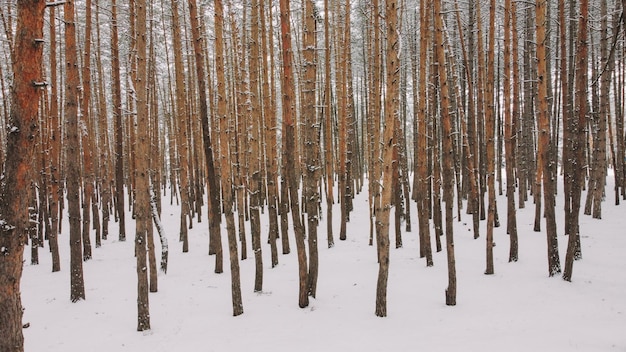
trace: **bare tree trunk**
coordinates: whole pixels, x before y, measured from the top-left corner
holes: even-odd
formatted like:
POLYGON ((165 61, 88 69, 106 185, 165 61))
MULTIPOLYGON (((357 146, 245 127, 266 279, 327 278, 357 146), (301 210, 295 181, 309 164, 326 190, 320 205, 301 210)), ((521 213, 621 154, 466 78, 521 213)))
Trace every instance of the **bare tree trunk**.
POLYGON ((307 291, 310 296, 316 297, 316 292, 318 273, 317 235, 319 218, 319 203, 320 199, 319 188, 319 171, 320 167, 319 156, 319 147, 320 125, 316 110, 316 80, 317 76, 316 31, 316 18, 313 0, 305 0, 304 23, 302 44, 303 48, 303 81, 302 86, 303 92, 302 111, 304 123, 304 132, 306 148, 304 149, 305 165, 304 184, 305 204, 307 216, 308 228, 309 261, 307 279, 307 291))
POLYGON ((123 148, 124 144, 121 92, 120 71, 119 39, 116 0, 111 0, 111 34, 112 70, 113 84, 112 95, 114 118, 115 150, 116 159, 115 164, 115 198, 117 218, 119 219, 119 241, 126 241, 125 224, 124 187, 124 152, 123 148))
MULTIPOLYGON (((267 199, 269 214, 269 239, 271 250, 271 257, 272 267, 278 266, 278 251, 276 241, 278 237, 279 226, 278 219, 278 167, 277 138, 276 134, 277 130, 276 113, 274 104, 275 98, 272 92, 274 88, 274 78, 273 74, 274 68, 274 62, 265 58, 269 57, 273 57, 273 32, 268 33, 266 27, 265 0, 259 0, 261 24, 262 54, 261 67, 263 79, 262 90, 264 115, 265 119, 265 135, 264 139, 265 143, 266 167, 267 199)), ((270 26, 273 19, 270 18, 270 26)))
POLYGON ((223 203, 226 220, 230 262, 233 315, 236 316, 243 314, 243 307, 241 293, 240 274, 238 252, 233 210, 233 204, 231 192, 232 188, 231 170, 229 154, 229 138, 232 131, 229 125, 227 109, 225 78, 224 74, 225 64, 224 66, 223 20, 224 12, 223 5, 221 0, 216 0, 214 13, 215 17, 215 42, 217 82, 218 94, 218 104, 217 108, 220 125, 221 173, 221 177, 223 193, 223 203))
POLYGON ((191 169, 189 159, 189 144, 187 100, 187 92, 183 62, 182 39, 180 31, 181 24, 179 19, 178 0, 172 0, 172 35, 175 59, 176 105, 176 117, 178 124, 177 138, 179 151, 180 194, 181 198, 180 239, 183 245, 182 251, 187 253, 189 249, 188 238, 188 225, 187 221, 190 216, 190 188, 189 173, 191 169))
POLYGON ((581 257, 580 246, 579 220, 581 193, 584 180, 583 176, 585 163, 584 154, 585 132, 587 125, 587 95, 588 73, 586 69, 588 60, 587 53, 588 55, 587 37, 588 33, 588 11, 589 4, 588 0, 581 0, 580 5, 580 14, 578 26, 576 53, 576 58, 575 95, 576 103, 575 110, 577 114, 577 119, 572 119, 572 147, 571 149, 573 153, 572 164, 573 177, 571 195, 571 214, 569 226, 568 243, 565 261, 565 266, 563 274, 563 279, 567 281, 571 281, 573 270, 573 261, 581 257))
POLYGON ((70 279, 70 299, 74 302, 85 299, 85 293, 82 262, 83 258, 81 232, 80 191, 80 145, 78 119, 78 92, 80 84, 79 77, 79 71, 76 42, 76 26, 74 14, 74 1, 66 1, 64 6, 65 40, 66 80, 65 111, 67 167, 67 193, 70 228, 70 279))
MULTIPOLYGON (((82 71, 82 87, 81 114, 81 123, 84 129, 81 135, 82 143, 83 177, 82 230, 83 246, 83 260, 87 261, 92 258, 90 236, 90 214, 92 202, 95 203, 94 184, 95 178, 94 174, 93 155, 94 150, 93 147, 94 131, 90 113, 91 101, 91 30, 92 26, 91 11, 91 0, 86 0, 85 5, 86 9, 85 14, 85 38, 83 46, 83 53, 84 57, 82 71)), ((100 240, 98 236, 96 245, 99 246, 100 240)))
POLYGON ((51 82, 50 93, 50 107, 49 111, 50 127, 49 135, 50 139, 50 185, 51 185, 49 202, 51 221, 51 231, 48 235, 49 246, 52 257, 52 272, 60 271, 60 261, 58 241, 58 235, 60 231, 59 218, 60 179, 60 159, 62 138, 58 102, 57 71, 56 8, 57 7, 49 7, 50 37, 50 78, 51 82))
POLYGON ((11 111, 8 122, 11 127, 7 136, 6 159, 4 165, 4 178, 0 188, 0 216, 3 221, 0 225, 0 288, 0 352, 24 352, 23 326, 22 322, 23 310, 21 302, 20 288, 23 266, 23 253, 27 238, 25 230, 29 222, 28 213, 30 186, 34 173, 32 162, 35 152, 38 130, 37 122, 40 96, 40 90, 35 83, 42 82, 43 43, 39 41, 43 36, 45 0, 32 0, 17 2, 17 22, 15 42, 15 57, 13 63, 14 78, 11 99, 11 111))
POLYGON ((298 184, 296 174, 295 157, 294 153, 295 149, 294 114, 294 98, 295 86, 293 78, 292 65, 290 12, 289 0, 280 0, 280 17, 282 45, 283 71, 282 89, 283 127, 286 132, 283 142, 283 148, 285 152, 284 167, 291 205, 292 220, 294 225, 297 251, 298 255, 299 277, 299 304, 300 308, 305 308, 309 304, 307 287, 308 275, 306 250, 304 239, 305 235, 303 226, 301 222, 298 198, 298 184))
POLYGON ((203 143, 207 171, 206 175, 208 186, 207 190, 208 200, 208 205, 209 227, 210 237, 215 240, 214 247, 216 254, 216 272, 221 272, 223 251, 221 241, 220 230, 221 214, 219 204, 218 176, 216 173, 214 162, 213 145, 209 128, 209 112, 207 100, 207 92, 204 63, 205 61, 202 48, 203 42, 203 37, 200 31, 200 22, 196 0, 189 0, 190 19, 195 57, 196 71, 199 95, 199 106, 200 120, 202 129, 203 143))
POLYGON ((324 111, 323 115, 324 121, 324 152, 325 164, 326 186, 326 199, 327 211, 326 215, 327 223, 327 241, 329 249, 334 246, 333 227, 333 210, 334 198, 333 189, 334 183, 333 152, 332 127, 332 119, 333 113, 332 104, 331 71, 331 49, 330 18, 329 0, 324 0, 324 29, 325 57, 324 68, 325 72, 324 87, 324 111))
POLYGON ((260 107, 259 66, 261 58, 259 47, 259 4, 257 0, 253 0, 251 10, 251 29, 249 67, 250 81, 250 110, 252 121, 251 131, 249 132, 250 138, 250 169, 249 173, 251 176, 249 183, 252 246, 255 258, 255 291, 262 291, 263 281, 263 265, 261 243, 261 234, 260 211, 262 204, 261 149, 261 129, 263 116, 260 107))
POLYGON ((486 122, 485 126, 486 148, 487 177, 488 197, 488 211, 487 222, 486 245, 486 267, 485 274, 494 274, 493 251, 494 244, 493 237, 493 231, 496 219, 495 180, 495 125, 494 88, 495 74, 494 70, 495 40, 495 19, 496 5, 495 0, 491 0, 489 22, 489 40, 487 54, 487 75, 486 79, 485 118, 486 122))
POLYGON ((399 3, 395 0, 385 0, 386 26, 386 36, 387 42, 386 51, 387 57, 386 64, 385 121, 382 140, 383 144, 382 156, 383 160, 382 175, 382 194, 380 206, 377 212, 376 220, 380 225, 380 230, 378 234, 379 248, 379 268, 377 284, 375 314, 380 317, 387 317, 387 288, 389 268, 389 221, 392 202, 394 167, 394 149, 397 142, 394 131, 397 126, 397 122, 399 111, 399 78, 400 60, 398 28, 398 11, 399 3))
POLYGON ((438 64, 438 71, 441 102, 441 109, 443 162, 444 194, 444 200, 446 207, 446 248, 448 267, 448 287, 446 290, 446 305, 456 305, 456 271, 453 236, 453 195, 454 191, 453 184, 452 149, 451 121, 450 117, 449 92, 445 61, 445 57, 443 41, 443 15, 441 11, 441 0, 435 0, 434 5, 435 53, 435 57, 438 64))
POLYGON ((518 242, 516 212, 515 199, 515 170, 513 125, 512 100, 512 84, 518 84, 515 80, 511 81, 512 73, 512 66, 516 61, 516 57, 511 58, 511 48, 512 44, 511 35, 511 27, 512 17, 516 16, 514 7, 511 0, 505 0, 504 25, 504 72, 503 77, 504 113, 504 134, 505 156, 506 180, 507 214, 507 232, 510 241, 509 258, 509 262, 514 262, 518 260, 518 242))
POLYGON ((428 213, 428 200, 426 196, 429 185, 427 163, 427 137, 428 133, 427 112, 427 95, 428 89, 426 77, 428 64, 429 38, 433 37, 431 34, 430 19, 432 10, 430 1, 420 0, 420 43, 419 64, 421 68, 419 71, 419 88, 418 113, 417 117, 419 130, 414 138, 417 138, 417 164, 418 184, 413 186, 418 190, 417 195, 417 204, 419 227, 420 249, 420 256, 426 257, 426 266, 432 266, 433 262, 429 220, 428 213))
POLYGON ((136 259, 136 272, 138 281, 137 290, 137 298, 138 318, 137 331, 150 330, 150 322, 148 288, 148 273, 146 253, 148 236, 148 227, 152 226, 151 221, 149 188, 149 129, 144 127, 149 126, 148 117, 147 92, 147 77, 146 58, 147 54, 146 5, 146 0, 136 0, 136 4, 137 62, 136 80, 134 84, 136 91, 137 120, 138 126, 145 126, 137 129, 137 142, 135 146, 137 155, 135 173, 136 189, 134 207, 133 206, 136 222, 135 251, 136 259))
POLYGON ((554 208, 554 201, 555 195, 553 191, 551 178, 550 135, 550 123, 549 118, 547 80, 550 79, 547 70, 546 43, 547 45, 546 28, 546 12, 547 0, 537 0, 536 4, 537 6, 536 25, 537 33, 537 76, 539 81, 538 94, 539 112, 538 121, 539 135, 537 169, 537 180, 542 179, 543 191, 543 196, 545 204, 545 209, 546 227, 548 246, 548 267, 549 275, 552 276, 561 272, 558 250, 558 244, 554 208))

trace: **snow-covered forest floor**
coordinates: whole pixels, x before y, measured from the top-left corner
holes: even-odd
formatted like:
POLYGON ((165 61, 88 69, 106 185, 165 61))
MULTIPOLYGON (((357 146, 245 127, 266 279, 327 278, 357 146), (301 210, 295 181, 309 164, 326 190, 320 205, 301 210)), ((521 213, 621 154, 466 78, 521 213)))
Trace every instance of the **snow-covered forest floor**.
MULTIPOLYGON (((413 232, 403 234, 404 248, 392 249, 388 293, 388 318, 378 318, 373 314, 378 267, 375 247, 368 246, 369 228, 367 196, 364 192, 355 198, 346 242, 337 240, 334 248, 326 248, 326 218, 320 224, 319 255, 320 269, 317 296, 305 310, 298 307, 298 272, 294 240, 291 236, 292 254, 280 256, 278 267, 271 269, 269 245, 263 244, 264 272, 263 293, 254 293, 254 258, 240 262, 244 315, 232 317, 228 255, 225 239, 224 274, 214 274, 214 256, 208 256, 208 228, 205 208, 202 223, 195 222, 190 234, 190 252, 183 254, 178 240, 179 208, 169 205, 169 193, 165 199, 162 218, 170 243, 169 271, 166 275, 159 273, 159 292, 150 294, 151 331, 141 333, 136 331, 136 280, 134 250, 134 222, 127 222, 128 242, 117 242, 117 223, 111 223, 109 239, 93 252, 94 259, 84 263, 86 301, 70 303, 68 226, 66 215, 61 237, 62 272, 52 273, 47 247, 41 251, 40 266, 30 265, 29 248, 25 252, 25 265, 22 286, 24 313, 26 351, 155 351, 389 351, 626 351, 626 205, 614 206, 613 178, 609 175, 602 221, 581 214, 582 260, 575 263, 572 283, 566 282, 559 277, 548 278, 546 239, 545 232, 533 232, 534 206, 530 199, 525 209, 518 210, 520 261, 508 264, 509 239, 506 230, 506 199, 497 197, 501 226, 495 229, 495 275, 485 276, 485 221, 481 222, 481 238, 474 240, 471 231, 471 217, 464 212, 461 221, 455 221, 455 245, 458 282, 457 306, 446 307, 444 291, 447 286, 446 249, 434 255, 435 266, 428 268, 419 257, 416 206, 411 202, 413 232)), ((568 237, 563 236, 562 192, 557 197, 560 260, 563 264, 568 237)), ((338 215, 334 227, 338 236, 338 215)), ((266 213, 262 219, 267 229, 266 213)))

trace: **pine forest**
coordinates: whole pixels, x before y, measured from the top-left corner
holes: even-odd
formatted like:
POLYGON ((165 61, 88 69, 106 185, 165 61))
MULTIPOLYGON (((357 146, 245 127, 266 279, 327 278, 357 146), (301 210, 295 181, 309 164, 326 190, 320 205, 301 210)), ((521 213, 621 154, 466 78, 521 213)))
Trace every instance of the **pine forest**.
MULTIPOLYGON (((219 303, 228 309, 210 315, 247 316, 248 296, 277 294, 268 277, 279 277, 294 293, 283 304, 313 313, 318 298, 328 297, 323 277, 352 259, 343 252, 329 269, 323 258, 362 242, 372 265, 362 269, 371 279, 363 316, 387 317, 395 282, 407 279, 394 274, 395 253, 411 251, 413 267, 427 273, 438 267, 440 287, 420 287, 421 291, 435 291, 441 305, 458 308, 471 299, 457 300, 464 291, 462 253, 466 238, 476 250, 471 255, 481 261, 480 276, 498 276, 500 270, 521 264, 532 255, 543 269, 535 280, 565 281, 564 293, 576 288, 578 266, 585 262, 588 237, 581 224, 591 218, 595 227, 620 231, 617 225, 600 225, 624 216, 619 204, 626 201, 626 141, 624 121, 626 90, 626 0, 125 0, 8 0, 0 2, 0 181, 0 352, 24 351, 30 336, 22 299, 29 291, 47 291, 45 286, 23 283, 35 271, 66 278, 65 297, 71 310, 97 293, 89 284, 99 280, 86 269, 97 260, 117 271, 106 246, 125 248, 135 277, 125 285, 136 310, 123 313, 135 323, 122 329, 146 332, 162 323, 150 310, 162 283, 172 279, 170 272, 203 265, 213 276, 189 280, 225 280, 229 299, 219 303), (523 245, 529 236, 542 239, 531 252, 523 245), (201 252, 204 262, 180 261, 201 252), (293 256, 292 270, 276 273, 293 256)), ((624 273, 624 241, 606 245, 621 248, 617 273, 624 273)), ((185 290, 179 290, 178 305, 185 306, 185 290)))

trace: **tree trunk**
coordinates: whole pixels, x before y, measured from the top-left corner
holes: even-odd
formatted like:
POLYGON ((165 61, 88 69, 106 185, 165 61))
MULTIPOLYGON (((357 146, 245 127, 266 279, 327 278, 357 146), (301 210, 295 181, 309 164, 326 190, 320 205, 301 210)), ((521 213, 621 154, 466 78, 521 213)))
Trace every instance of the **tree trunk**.
POLYGON ((86 0, 85 5, 86 9, 85 14, 85 39, 83 45, 82 79, 81 122, 84 130, 81 134, 83 173, 82 233, 83 247, 83 260, 88 261, 92 256, 90 236, 90 229, 91 219, 90 214, 92 202, 95 203, 94 184, 93 146, 94 132, 90 111, 91 101, 91 30, 92 26, 91 11, 91 0, 86 0))
POLYGON ((297 251, 298 255, 299 277, 299 304, 300 308, 304 308, 308 306, 309 302, 308 298, 307 279, 308 272, 306 251, 304 239, 305 235, 303 226, 301 222, 298 198, 298 184, 296 174, 295 157, 294 152, 296 143, 295 139, 294 124, 294 98, 295 86, 293 78, 292 65, 290 12, 290 5, 289 0, 280 0, 280 18, 282 46, 283 71, 282 82, 283 86, 282 90, 283 126, 285 132, 283 143, 283 148, 285 152, 283 161, 291 206, 292 219, 294 226, 297 251))
POLYGON ((78 119, 78 92, 80 84, 76 40, 76 25, 74 15, 74 1, 67 1, 64 5, 66 76, 65 111, 66 135, 67 182, 67 194, 70 229, 70 263, 71 277, 70 284, 71 288, 70 297, 72 302, 76 302, 85 298, 85 293, 82 262, 83 258, 82 246, 80 200, 80 145, 78 119))
POLYGON ((550 277, 561 272, 558 250, 558 244, 554 208, 554 200, 555 196, 552 186, 551 167, 552 159, 550 155, 550 129, 547 82, 550 78, 547 71, 547 67, 546 46, 547 42, 546 31, 546 12, 547 0, 537 0, 536 4, 537 6, 536 25, 537 33, 537 66, 538 88, 538 105, 539 109, 538 122, 539 135, 537 167, 537 181, 541 177, 543 189, 543 197, 545 205, 545 210, 546 228, 548 247, 548 270, 550 277))
POLYGON ((321 166, 319 160, 319 147, 320 125, 316 111, 316 80, 317 76, 316 29, 316 19, 314 11, 314 4, 312 0, 305 0, 304 24, 302 44, 303 48, 303 94, 302 111, 304 122, 305 144, 304 154, 306 167, 304 176, 305 180, 304 191, 305 195, 308 229, 309 261, 307 279, 307 291, 310 296, 315 297, 317 284, 318 268, 317 236, 319 217, 318 211, 320 198, 319 189, 319 170, 321 166))
POLYGON ((189 138, 188 127, 189 123, 187 107, 187 92, 183 62, 182 38, 180 33, 181 25, 179 17, 178 0, 172 0, 172 33, 174 53, 176 96, 176 118, 178 122, 178 126, 177 137, 178 145, 181 206, 180 229, 180 239, 183 246, 182 251, 187 253, 189 249, 188 238, 188 225, 187 221, 190 216, 190 187, 189 174, 190 170, 189 153, 189 138))
POLYGON ((0 225, 0 352, 24 352, 24 344, 22 320, 23 312, 20 293, 20 285, 23 267, 23 253, 27 238, 26 230, 29 220, 28 216, 29 196, 31 183, 34 173, 32 166, 39 127, 37 121, 39 110, 40 90, 34 83, 42 81, 43 42, 39 41, 43 36, 45 0, 34 0, 17 2, 17 22, 15 42, 15 57, 13 63, 14 76, 11 97, 11 111, 8 122, 11 127, 7 136, 6 157, 4 165, 4 178, 0 188, 0 214, 2 221, 0 225))
POLYGON ((221 272, 222 262, 222 248, 220 232, 221 213, 219 203, 218 174, 217 176, 214 163, 213 146, 209 126, 209 111, 207 103, 207 90, 203 50, 203 36, 200 31, 200 20, 196 0, 188 0, 192 33, 193 45, 195 57, 196 71, 199 95, 199 109, 205 159, 207 171, 206 175, 208 186, 207 190, 208 202, 209 230, 210 236, 214 241, 213 245, 216 253, 216 268, 220 268, 215 272, 221 272))
POLYGON ((50 7, 49 11, 50 33, 50 78, 51 82, 50 93, 50 107, 49 111, 50 127, 49 135, 50 139, 50 198, 49 202, 51 222, 51 231, 48 235, 49 246, 52 257, 52 272, 60 271, 60 261, 58 239, 58 235, 60 231, 59 218, 59 199, 61 196, 59 184, 60 184, 60 161, 62 137, 58 103, 57 70, 56 7, 50 7))
POLYGON ((117 218, 119 222, 119 241, 126 241, 125 227, 124 186, 124 144, 123 123, 121 94, 121 81, 119 43, 118 25, 116 0, 111 0, 111 43, 112 61, 111 59, 113 84, 112 91, 112 95, 114 119, 115 153, 116 157, 115 166, 115 198, 117 218))
POLYGON ((587 35, 588 31, 588 11, 589 4, 588 0, 581 0, 580 5, 580 14, 578 26, 576 53, 575 99, 576 99, 575 111, 577 116, 572 121, 573 125, 571 129, 573 133, 572 138, 571 149, 573 153, 572 164, 573 177, 571 195, 571 214, 569 226, 569 234, 563 275, 563 279, 567 281, 571 281, 573 270, 573 261, 581 257, 580 248, 579 220, 581 193, 584 180, 584 173, 585 161, 584 154, 585 132, 587 125, 587 95, 588 73, 586 69, 588 57, 587 35))
POLYGON ((456 272, 453 237, 453 199, 454 187, 452 159, 452 143, 450 110, 448 82, 447 77, 443 39, 444 26, 443 25, 443 15, 441 12, 441 0, 434 0, 434 21, 435 37, 434 35, 435 58, 437 62, 441 103, 440 109, 441 113, 442 137, 443 141, 442 145, 443 165, 443 185, 445 208, 446 226, 446 249, 448 265, 448 287, 446 290, 446 305, 456 305, 456 272))
POLYGON ((489 22, 489 35, 487 66, 485 109, 485 121, 486 152, 487 174, 488 200, 487 233, 486 234, 486 267, 485 274, 494 274, 493 251, 494 244, 493 237, 493 231, 496 219, 495 180, 495 125, 494 88, 495 74, 494 70, 495 40, 495 17, 496 7, 495 0, 491 0, 489 22))
MULTIPOLYGON (((511 48, 512 44, 511 35, 511 27, 512 17, 516 16, 514 7, 511 0, 505 0, 504 25, 504 65, 503 84, 504 106, 504 135, 505 157, 506 179, 507 215, 507 232, 510 241, 509 256, 509 262, 514 262, 518 260, 518 242, 516 212, 515 199, 515 168, 513 124, 512 102, 512 65, 516 63, 516 58, 511 56, 511 48)), ((513 84, 518 84, 514 79, 513 84)))
POLYGON ((383 147, 382 156, 383 160, 382 175, 382 194, 380 206, 377 212, 376 220, 380 225, 380 231, 378 235, 379 247, 379 267, 376 296, 376 307, 375 312, 376 316, 387 317, 387 286, 389 270, 389 222, 392 203, 393 189, 394 165, 397 161, 393 159, 397 141, 394 131, 397 126, 397 122, 399 111, 399 80, 400 58, 399 47, 400 43, 397 29, 399 25, 398 16, 398 2, 394 0, 385 0, 386 24, 386 36, 387 42, 386 51, 387 55, 386 66, 385 119, 383 134, 383 147))
POLYGON ((223 204, 226 220, 230 262, 233 315, 236 316, 243 314, 243 307, 241 293, 240 274, 238 252, 233 210, 233 204, 231 192, 232 188, 231 170, 229 154, 229 138, 232 133, 227 111, 225 69, 224 59, 223 26, 223 16, 224 11, 222 1, 216 0, 214 13, 215 23, 215 42, 217 82, 218 94, 218 104, 217 108, 220 125, 221 174, 223 194, 223 204))
POLYGON ((136 270, 138 282, 137 289, 137 298, 138 318, 137 331, 150 330, 150 321, 148 291, 148 272, 146 255, 148 238, 148 227, 152 226, 151 222, 150 205, 149 164, 150 142, 148 126, 147 77, 146 59, 147 53, 146 12, 146 0, 136 0, 137 68, 135 85, 136 93, 137 120, 138 126, 144 126, 137 129, 137 142, 135 146, 137 154, 135 175, 136 189, 134 207, 134 211, 136 222, 135 253, 136 257, 136 270))

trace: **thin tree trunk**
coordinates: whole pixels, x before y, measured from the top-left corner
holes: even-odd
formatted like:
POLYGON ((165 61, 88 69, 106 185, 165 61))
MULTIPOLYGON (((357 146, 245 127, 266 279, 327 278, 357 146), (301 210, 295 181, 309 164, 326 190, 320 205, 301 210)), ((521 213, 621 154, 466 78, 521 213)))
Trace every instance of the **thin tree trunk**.
POLYGON ((319 147, 320 125, 316 111, 316 78, 317 74, 316 33, 316 21, 313 0, 305 0, 303 37, 302 41, 303 49, 303 95, 302 110, 304 122, 305 144, 304 154, 306 166, 304 175, 305 179, 304 190, 306 202, 305 206, 307 215, 308 231, 309 258, 307 280, 307 291, 310 296, 316 297, 318 269, 317 232, 318 231, 320 194, 319 193, 319 171, 320 167, 319 156, 319 147))
POLYGON ((413 186, 418 189, 417 196, 417 205, 419 226, 420 250, 420 255, 426 257, 426 266, 432 266, 433 262, 429 219, 428 215, 427 192, 429 185, 427 165, 427 137, 428 133, 427 112, 427 94, 428 90, 426 76, 427 72, 426 68, 429 48, 429 38, 431 38, 430 17, 432 3, 430 1, 420 0, 420 42, 419 65, 423 68, 419 70, 419 88, 418 113, 417 117, 419 130, 416 134, 417 142, 417 164, 418 184, 413 186))
POLYGON ((550 135, 550 123, 549 118, 547 80, 551 79, 548 77, 547 67, 546 46, 547 42, 546 31, 546 12, 547 0, 537 0, 536 4, 537 6, 536 25, 537 33, 537 56, 538 92, 539 110, 538 121, 539 135, 537 169, 537 181, 542 180, 545 209, 546 227, 548 247, 548 270, 550 277, 561 272, 558 250, 558 244, 554 208, 554 201, 555 195, 553 191, 551 178, 550 135))
POLYGON ((93 140, 95 137, 90 113, 91 99, 91 30, 92 26, 91 11, 91 0, 86 0, 85 5, 86 9, 85 14, 85 38, 83 46, 83 53, 84 57, 82 71, 82 87, 81 114, 81 120, 84 130, 81 135, 82 143, 83 177, 82 231, 83 245, 83 260, 87 261, 92 258, 90 236, 90 213, 92 201, 95 203, 94 184, 95 178, 94 174, 93 155, 93 140))
POLYGON ((205 159, 207 171, 206 175, 208 186, 207 190, 208 202, 209 230, 210 236, 213 240, 213 246, 216 253, 216 272, 221 272, 223 257, 220 229, 221 216, 219 202, 218 176, 216 173, 214 162, 213 145, 209 128, 209 110, 207 100, 207 93, 205 68, 204 63, 205 61, 202 48, 203 42, 203 37, 200 31, 200 20, 196 0, 188 0, 190 16, 190 21, 192 32, 193 46, 195 55, 196 73, 199 96, 199 109, 205 159))
POLYGON ((485 118, 486 122, 485 126, 486 148, 487 177, 488 197, 488 211, 487 222, 486 245, 486 267, 485 274, 489 275, 494 273, 493 252, 494 243, 493 238, 493 231, 496 219, 495 180, 495 128, 494 85, 495 77, 494 66, 495 44, 495 19, 496 5, 495 0, 491 0, 490 5, 489 28, 489 35, 487 66, 485 110, 485 118))
POLYGON ((218 96, 218 104, 217 108, 220 125, 221 173, 221 177, 223 193, 223 203, 226 220, 230 262, 233 315, 236 316, 243 314, 243 307, 241 295, 240 273, 237 243, 235 228, 231 190, 232 190, 231 166, 229 155, 229 138, 232 131, 228 120, 225 79, 224 49, 223 36, 224 29, 223 20, 224 12, 223 5, 221 0, 216 0, 214 13, 215 19, 215 49, 216 55, 215 59, 216 65, 218 96))
POLYGON ((60 231, 59 207, 60 189, 60 161, 62 137, 61 132, 61 125, 59 117, 57 75, 57 55, 56 20, 56 7, 50 7, 49 11, 50 33, 50 78, 51 82, 50 93, 50 107, 49 111, 50 127, 49 135, 50 137, 50 183, 51 187, 49 204, 50 208, 51 224, 51 231, 48 235, 49 246, 52 257, 52 272, 60 271, 60 261, 58 239, 58 235, 60 231))
POLYGON ((504 25, 504 65, 503 84, 504 106, 504 135, 505 157, 506 179, 507 215, 507 232, 510 244, 509 251, 509 262, 514 262, 518 260, 518 242, 516 212, 515 199, 515 184, 514 165, 515 161, 514 156, 513 117, 512 110, 512 84, 518 84, 515 80, 511 81, 512 73, 512 65, 517 59, 511 57, 511 28, 512 16, 515 16, 514 9, 511 0, 505 0, 504 25))
POLYGON ((456 271, 453 235, 453 199, 454 187, 453 183, 452 150, 452 143, 451 126, 448 83, 446 70, 443 40, 443 15, 441 12, 441 0, 434 0, 434 23, 435 35, 434 39, 435 55, 438 65, 438 71, 441 106, 442 143, 443 155, 444 200, 446 209, 445 215, 446 219, 446 248, 448 267, 448 286, 446 290, 446 305, 456 305, 456 271))
POLYGON ((135 85, 136 92, 137 120, 138 126, 145 126, 137 129, 137 143, 135 147, 137 154, 135 175, 136 187, 134 210, 136 222, 135 250, 136 260, 136 270, 138 282, 137 289, 137 298, 138 318, 137 331, 150 330, 150 320, 148 290, 148 273, 146 253, 149 233, 148 228, 152 226, 151 221, 149 188, 149 132, 148 127, 147 76, 146 60, 147 52, 146 13, 146 0, 136 0, 137 68, 135 85))
POLYGON ((113 82, 112 95, 114 118, 115 152, 116 157, 115 166, 115 201, 117 218, 119 222, 119 241, 126 241, 125 227, 124 186, 124 142, 122 111, 120 72, 119 37, 118 30, 117 9, 116 0, 111 0, 111 30, 112 74, 113 82))
POLYGON ((83 257, 81 230, 80 191, 80 145, 78 119, 78 91, 80 85, 78 59, 76 43, 76 26, 74 14, 74 1, 67 1, 64 6, 65 40, 66 80, 65 111, 67 167, 67 194, 70 228, 70 300, 74 302, 85 299, 85 292, 82 263, 83 257))
POLYGON ((308 306, 309 302, 308 298, 307 279, 308 272, 306 251, 304 239, 305 235, 303 226, 301 222, 298 200, 298 184, 296 174, 295 157, 294 153, 295 149, 294 115, 295 105, 294 98, 295 86, 293 78, 292 65, 290 12, 289 0, 280 0, 280 18, 282 46, 283 71, 282 82, 283 86, 282 90, 283 126, 285 132, 283 143, 283 148, 285 152, 283 161, 291 206, 292 219, 294 226, 298 257, 299 275, 299 304, 300 308, 304 308, 308 306))
POLYGON ((587 95, 588 73, 586 69, 588 57, 587 35, 588 31, 588 11, 589 4, 588 0, 581 0, 580 5, 580 14, 578 26, 576 53, 576 59, 575 94, 577 119, 572 119, 572 150, 574 155, 572 162, 573 180, 571 193, 572 197, 571 204, 571 214, 569 226, 569 234, 563 275, 563 279, 567 281, 571 281, 573 270, 573 263, 575 259, 581 258, 580 245, 579 222, 580 204, 582 187, 584 180, 583 175, 585 163, 584 154, 585 132, 587 125, 587 95))
POLYGON ((380 206, 377 212, 376 220, 380 225, 380 230, 378 234, 379 248, 379 268, 377 284, 375 314, 380 317, 387 317, 387 290, 389 271, 389 222, 392 200, 394 170, 394 149, 397 142, 394 131, 397 126, 397 122, 399 111, 399 82, 400 56, 399 47, 400 43, 397 29, 399 24, 398 19, 399 3, 395 0, 385 0, 386 26, 386 36, 387 42, 386 51, 387 55, 386 66, 385 121, 382 140, 383 144, 382 156, 383 160, 382 175, 382 194, 380 206))

